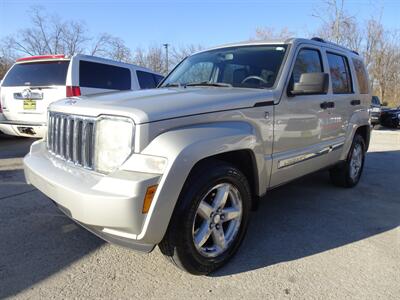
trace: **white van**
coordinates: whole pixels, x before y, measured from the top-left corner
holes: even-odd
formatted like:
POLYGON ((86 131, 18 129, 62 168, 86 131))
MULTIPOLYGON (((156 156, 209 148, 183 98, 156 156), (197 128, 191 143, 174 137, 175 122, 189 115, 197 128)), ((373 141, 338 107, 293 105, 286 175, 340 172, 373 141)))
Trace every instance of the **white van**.
MULTIPOLYGON (((0 99, 0 122, 5 120, 2 110, 1 101, 1 97, 0 99)), ((0 96, 1 94, 1 88, 2 80, 0 80, 0 96)), ((0 132, 1 134, 1 130, 0 132)))
POLYGON ((0 131, 9 135, 32 137, 43 137, 46 131, 47 109, 50 103, 63 98, 122 90, 134 90, 155 88, 164 77, 148 69, 134 65, 97 57, 84 55, 76 55, 69 57, 62 55, 46 55, 44 56, 35 56, 18 59, 5 76, 1 85, 0 96, 0 114, 3 113, 3 119, 0 118, 0 131))

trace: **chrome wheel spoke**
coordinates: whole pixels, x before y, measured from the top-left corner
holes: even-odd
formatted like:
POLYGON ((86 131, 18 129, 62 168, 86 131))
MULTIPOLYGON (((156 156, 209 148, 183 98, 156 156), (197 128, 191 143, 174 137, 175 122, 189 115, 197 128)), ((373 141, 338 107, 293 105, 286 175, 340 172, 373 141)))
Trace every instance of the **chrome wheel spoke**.
POLYGON ((231 208, 227 208, 222 211, 223 219, 221 219, 225 222, 235 219, 239 217, 241 213, 239 209, 232 207, 231 208))
POLYGON ((211 234, 211 232, 210 225, 208 221, 203 221, 203 223, 195 234, 194 241, 197 247, 202 247, 206 241, 207 241, 211 234))
POLYGON ((213 240, 216 245, 217 246, 222 250, 224 250, 226 246, 226 241, 224 232, 222 226, 218 229, 214 228, 212 231, 212 236, 213 240))
POLYGON ((229 195, 230 185, 226 184, 224 184, 217 189, 217 192, 213 201, 213 208, 216 209, 224 207, 229 195))
POLYGON ((203 200, 200 203, 198 210, 198 213, 203 219, 208 220, 210 217, 213 211, 213 207, 212 207, 207 203, 203 200))

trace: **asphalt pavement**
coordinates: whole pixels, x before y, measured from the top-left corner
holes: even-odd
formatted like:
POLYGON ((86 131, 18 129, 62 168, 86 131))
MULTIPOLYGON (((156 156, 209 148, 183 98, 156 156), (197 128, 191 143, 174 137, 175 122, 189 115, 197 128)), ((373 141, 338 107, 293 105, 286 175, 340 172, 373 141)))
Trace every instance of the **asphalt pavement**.
POLYGON ((32 140, 0 136, 0 298, 15 297, 20 299, 55 298, 114 298, 167 299, 194 298, 215 299, 264 298, 339 299, 349 298, 368 299, 400 299, 400 131, 378 130, 373 133, 370 150, 367 155, 364 173, 359 185, 353 189, 341 189, 331 185, 327 172, 319 172, 270 192, 261 204, 259 210, 253 213, 247 236, 237 255, 228 265, 210 276, 195 277, 177 269, 164 259, 158 249, 149 254, 143 254, 106 243, 77 225, 58 211, 48 199, 33 187, 25 184, 22 168, 22 158, 28 151, 32 140))

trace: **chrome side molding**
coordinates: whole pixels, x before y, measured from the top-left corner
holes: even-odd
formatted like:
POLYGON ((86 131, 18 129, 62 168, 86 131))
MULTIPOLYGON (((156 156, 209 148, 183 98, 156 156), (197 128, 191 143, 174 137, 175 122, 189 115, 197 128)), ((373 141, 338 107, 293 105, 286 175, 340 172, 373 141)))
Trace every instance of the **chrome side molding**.
POLYGON ((338 144, 330 145, 330 146, 323 148, 319 151, 310 153, 306 153, 278 161, 278 169, 279 169, 294 165, 301 162, 327 154, 335 150, 339 149, 343 147, 344 143, 340 143, 338 144))

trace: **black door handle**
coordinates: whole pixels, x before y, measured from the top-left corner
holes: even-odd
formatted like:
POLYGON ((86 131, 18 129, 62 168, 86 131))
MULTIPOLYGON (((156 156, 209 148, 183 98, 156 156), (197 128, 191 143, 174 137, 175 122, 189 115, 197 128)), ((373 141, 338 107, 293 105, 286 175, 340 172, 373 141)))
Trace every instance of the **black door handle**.
POLYGON ((325 102, 327 101, 323 102, 320 104, 320 106, 322 109, 333 108, 335 107, 335 103, 333 102, 325 102))
POLYGON ((349 103, 354 106, 362 104, 361 103, 361 101, 359 100, 353 100, 349 103))

